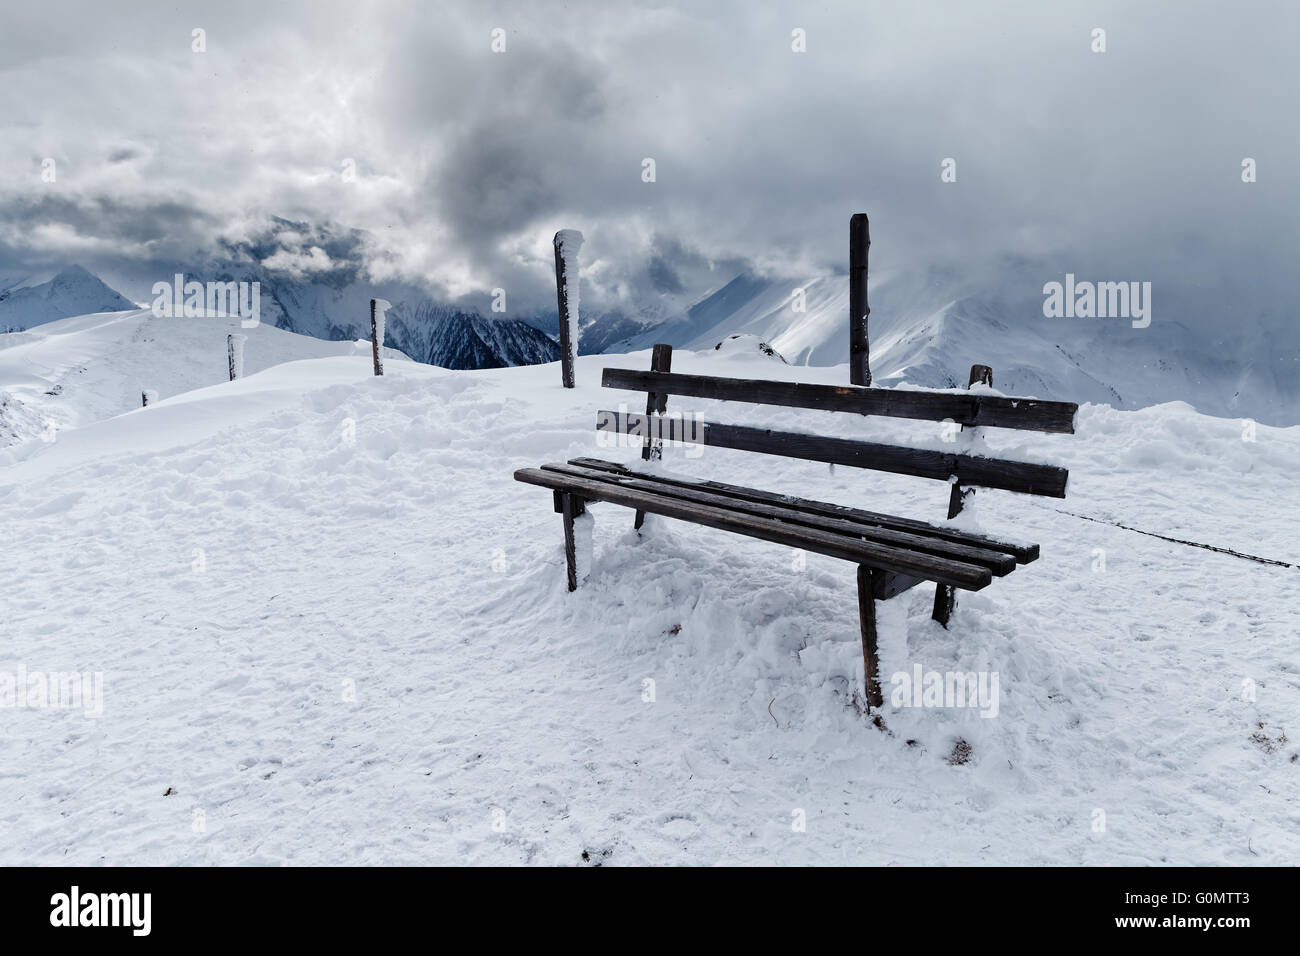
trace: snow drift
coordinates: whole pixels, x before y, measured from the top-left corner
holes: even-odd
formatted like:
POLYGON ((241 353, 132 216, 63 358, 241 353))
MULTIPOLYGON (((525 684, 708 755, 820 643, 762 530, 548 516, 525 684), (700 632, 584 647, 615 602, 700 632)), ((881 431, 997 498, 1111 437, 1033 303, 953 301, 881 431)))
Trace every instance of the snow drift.
MULTIPOLYGON (((103 673, 103 716, 60 707, 0 707, 4 863, 532 863, 1288 864, 1298 853, 1293 638, 1300 572, 1187 548, 1060 513, 1058 507, 1297 563, 1295 510, 1282 507, 1300 459, 1300 429, 1259 427, 1251 442, 1236 421, 1205 417, 1176 402, 1135 412, 1084 405, 1075 436, 1006 436, 987 429, 991 449, 1057 460, 1071 469, 1070 497, 1063 504, 980 490, 976 508, 985 528, 1039 541, 1043 558, 980 594, 963 594, 948 632, 931 622, 928 588, 882 606, 883 675, 931 672, 998 674, 996 717, 974 708, 886 706, 882 732, 852 704, 862 670, 851 566, 652 516, 638 537, 627 509, 593 506, 591 578, 572 596, 565 590, 560 525, 547 495, 512 480, 514 469, 581 455, 638 458, 595 445, 594 409, 645 399, 598 388, 600 366, 648 367, 649 354, 579 358, 576 390, 561 390, 557 365, 462 373, 397 361, 378 379, 365 352, 258 367, 254 329, 247 378, 163 396, 162 401, 10 448, 0 469, 0 572, 7 585, 0 673, 103 673)), ((780 460, 715 449, 687 462, 669 446, 663 468, 934 520, 948 498, 944 483, 780 460)), ((788 366, 749 347, 674 355, 680 372, 840 382, 846 370, 788 366)), ((937 439, 937 425, 762 408, 772 426, 878 438, 937 439)), ((670 399, 670 408, 743 421, 746 409, 670 399)))

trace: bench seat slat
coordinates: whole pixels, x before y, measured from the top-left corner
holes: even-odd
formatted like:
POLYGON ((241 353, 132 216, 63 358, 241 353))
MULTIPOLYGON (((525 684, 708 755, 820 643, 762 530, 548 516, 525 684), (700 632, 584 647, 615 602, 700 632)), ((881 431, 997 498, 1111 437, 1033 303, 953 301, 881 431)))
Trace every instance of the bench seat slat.
POLYGON ((645 491, 628 489, 608 482, 527 467, 514 472, 515 480, 555 490, 562 490, 592 501, 603 501, 794 547, 893 572, 914 576, 968 590, 978 590, 991 583, 992 573, 987 567, 864 540, 855 540, 840 534, 645 491))
POLYGON ((684 419, 602 410, 597 412, 596 430, 608 432, 641 434, 670 441, 693 443, 782 456, 940 480, 956 479, 959 484, 1061 498, 1065 497, 1069 472, 1056 466, 877 443, 737 425, 700 422, 687 423, 684 419))
POLYGON ((557 464, 542 465, 544 470, 611 482, 623 487, 646 491, 808 526, 967 562, 986 567, 996 576, 1004 576, 1016 567, 1015 557, 1005 553, 920 533, 870 526, 849 520, 802 512, 796 506, 747 501, 702 489, 676 486, 656 481, 652 478, 588 468, 577 464, 557 464))
POLYGON ((613 368, 605 368, 602 377, 602 386, 627 390, 659 392, 691 397, 933 421, 949 419, 966 426, 987 426, 1055 433, 1073 434, 1077 403, 989 395, 770 381, 613 368))
POLYGON ((669 485, 690 488, 699 488, 743 500, 795 507, 804 512, 849 520, 866 525, 921 533, 1012 555, 1021 564, 1029 563, 1039 558, 1040 550, 1037 544, 1007 541, 961 531, 952 527, 834 504, 714 481, 704 481, 632 469, 620 463, 595 458, 581 457, 570 460, 570 464, 592 469, 635 475, 669 485))

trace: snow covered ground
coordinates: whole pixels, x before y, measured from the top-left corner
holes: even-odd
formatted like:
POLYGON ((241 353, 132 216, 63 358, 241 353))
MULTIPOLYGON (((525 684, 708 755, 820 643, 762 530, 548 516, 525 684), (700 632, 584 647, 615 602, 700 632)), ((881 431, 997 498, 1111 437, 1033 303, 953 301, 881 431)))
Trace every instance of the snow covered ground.
MULTIPOLYGON (((373 378, 367 353, 261 364, 251 338, 246 379, 223 383, 224 354, 180 339, 162 351, 213 364, 208 386, 177 394, 163 374, 95 393, 49 442, 36 438, 0 451, 1 692, 5 673, 103 672, 102 716, 77 708, 0 707, 0 864, 456 863, 1289 864, 1300 858, 1300 686, 1295 650, 1300 570, 1240 560, 1061 514, 1059 508, 1299 564, 1300 517, 1293 503, 1300 428, 1244 427, 1173 403, 1131 412, 1083 406, 1075 437, 986 432, 990 448, 1063 462, 1072 472, 1065 502, 981 490, 975 512, 985 528, 1040 542, 1043 557, 977 594, 961 593, 950 631, 931 622, 928 586, 882 606, 882 670, 998 672, 997 716, 969 708, 886 708, 883 732, 853 707, 862 661, 850 565, 760 542, 652 516, 639 538, 627 509, 596 504, 592 576, 574 595, 565 591, 560 522, 545 491, 513 481, 514 469, 586 454, 631 461, 635 453, 596 445, 595 409, 643 406, 644 396, 598 388, 601 366, 648 367, 649 353, 579 358, 577 390, 561 390, 557 365, 462 373, 397 361, 373 378), (164 399, 144 410, 127 401, 140 384, 161 389, 164 399)), ((697 459, 670 448, 664 468, 933 520, 944 513, 948 487, 934 482, 707 448, 697 459)), ((935 442, 940 426, 670 399, 669 409, 796 430, 935 442)), ((0 387, 50 413, 34 364, 59 365, 63 383, 137 339, 108 336, 120 318, 97 316, 86 358, 42 356, 39 340, 0 351, 0 387)), ((675 354, 673 371, 846 382, 845 368, 791 368, 748 349, 675 354)))
MULTIPOLYGON (((141 406, 141 391, 156 390, 161 398, 228 379, 227 334, 246 335, 244 373, 250 374, 293 359, 370 353, 370 342, 328 341, 286 332, 265 323, 245 329, 238 318, 181 319, 155 316, 147 309, 78 316, 40 324, 27 331, 0 335, 0 447, 106 418, 141 406)), ((386 360, 408 360, 400 351, 384 349, 386 360)))

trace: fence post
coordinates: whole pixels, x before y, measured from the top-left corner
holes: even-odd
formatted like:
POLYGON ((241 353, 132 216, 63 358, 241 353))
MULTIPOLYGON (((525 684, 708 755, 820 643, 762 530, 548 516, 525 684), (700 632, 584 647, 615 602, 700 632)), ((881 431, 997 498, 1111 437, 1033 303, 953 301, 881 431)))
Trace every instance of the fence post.
POLYGON ((228 350, 228 362, 229 380, 233 381, 243 376, 244 360, 244 345, 248 337, 243 334, 232 333, 227 336, 228 350))
MULTIPOLYGON (((932 618, 946 628, 952 612, 956 605, 955 588, 940 583, 936 588, 932 618)), ((955 518, 963 510, 966 497, 975 493, 975 488, 964 488, 958 483, 953 483, 951 487, 948 514, 949 519, 955 518)), ((990 366, 979 364, 971 365, 968 384, 968 388, 978 382, 991 387, 993 382, 993 371, 990 366)))
POLYGON ((142 407, 148 407, 151 402, 157 402, 158 394, 155 390, 149 389, 142 389, 141 393, 142 407))
POLYGON ((868 256, 870 241, 868 216, 863 213, 853 214, 850 223, 850 269, 849 273, 850 349, 850 380, 852 385, 869 386, 872 380, 869 364, 868 316, 870 311, 867 298, 868 256))
POLYGON ((370 319, 374 373, 377 377, 384 375, 381 350, 385 333, 385 310, 391 305, 385 300, 379 300, 372 298, 370 302, 370 319))
POLYGON ((565 229, 556 232, 553 241, 555 261, 563 388, 575 388, 575 365, 578 341, 579 296, 578 291, 578 252, 583 242, 582 233, 576 230, 565 229), (571 278, 573 286, 571 291, 569 284, 571 278))

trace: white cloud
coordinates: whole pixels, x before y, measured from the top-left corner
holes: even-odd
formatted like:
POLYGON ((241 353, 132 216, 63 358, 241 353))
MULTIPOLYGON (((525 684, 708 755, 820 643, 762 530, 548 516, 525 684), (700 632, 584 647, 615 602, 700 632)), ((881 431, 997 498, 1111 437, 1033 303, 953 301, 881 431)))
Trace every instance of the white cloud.
POLYGON ((334 265, 328 254, 318 246, 312 246, 306 251, 293 251, 283 248, 278 249, 274 254, 261 260, 261 266, 272 273, 277 272, 289 275, 295 278, 302 278, 311 274, 329 271, 334 265))

